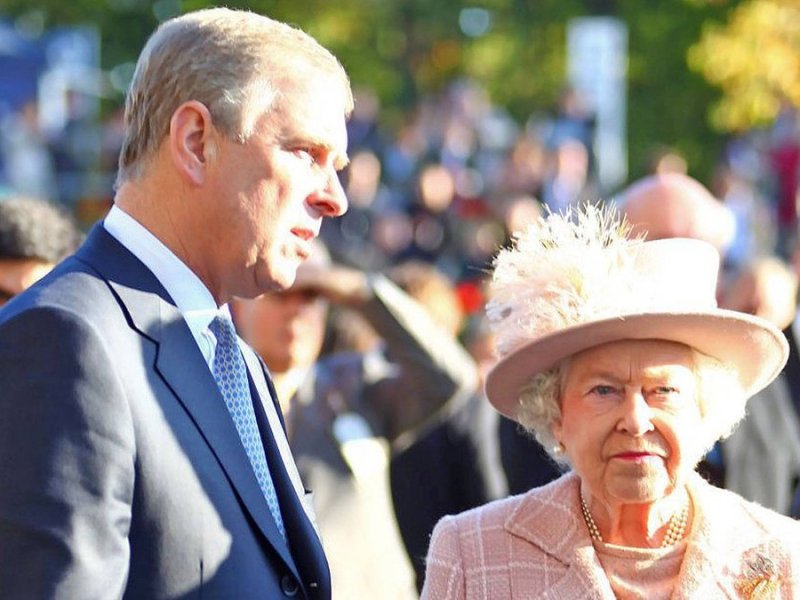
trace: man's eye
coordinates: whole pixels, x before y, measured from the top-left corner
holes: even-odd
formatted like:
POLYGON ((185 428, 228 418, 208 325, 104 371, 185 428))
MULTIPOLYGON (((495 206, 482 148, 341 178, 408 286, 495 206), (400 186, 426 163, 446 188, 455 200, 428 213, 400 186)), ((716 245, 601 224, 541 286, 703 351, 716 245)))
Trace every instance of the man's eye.
POLYGON ((314 160, 313 150, 310 148, 303 147, 305 148, 298 148, 295 150, 295 154, 302 158, 309 160, 309 162, 313 162, 314 160))
POLYGON ((316 164, 322 162, 323 156, 323 151, 318 148, 314 147, 301 147, 296 150, 296 153, 302 158, 312 164, 316 164))

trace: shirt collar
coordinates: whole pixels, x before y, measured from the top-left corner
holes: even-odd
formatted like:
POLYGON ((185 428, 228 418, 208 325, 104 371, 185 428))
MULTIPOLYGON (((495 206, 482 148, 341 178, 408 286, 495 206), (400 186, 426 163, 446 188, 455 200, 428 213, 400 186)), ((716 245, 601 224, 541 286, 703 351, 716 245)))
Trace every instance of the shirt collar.
POLYGON ((195 338, 199 338, 216 315, 222 315, 230 318, 228 306, 217 307, 215 300, 208 289, 195 273, 155 236, 141 224, 119 207, 114 204, 104 221, 104 226, 107 231, 138 258, 154 275, 167 291, 188 324, 195 338))

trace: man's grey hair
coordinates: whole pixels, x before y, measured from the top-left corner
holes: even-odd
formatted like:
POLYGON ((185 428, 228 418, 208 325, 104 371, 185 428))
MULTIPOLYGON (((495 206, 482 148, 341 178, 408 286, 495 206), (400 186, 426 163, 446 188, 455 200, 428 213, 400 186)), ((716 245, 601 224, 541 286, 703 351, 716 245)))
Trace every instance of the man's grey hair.
POLYGON ((194 100, 207 106, 214 124, 227 138, 243 142, 250 136, 257 116, 272 105, 280 94, 292 86, 292 82, 324 74, 339 79, 346 98, 348 116, 354 105, 348 77, 337 59, 308 34, 287 24, 247 11, 222 8, 212 8, 189 13, 164 22, 150 37, 139 57, 125 104, 126 131, 120 155, 116 186, 140 176, 167 134, 173 113, 183 103, 194 100))

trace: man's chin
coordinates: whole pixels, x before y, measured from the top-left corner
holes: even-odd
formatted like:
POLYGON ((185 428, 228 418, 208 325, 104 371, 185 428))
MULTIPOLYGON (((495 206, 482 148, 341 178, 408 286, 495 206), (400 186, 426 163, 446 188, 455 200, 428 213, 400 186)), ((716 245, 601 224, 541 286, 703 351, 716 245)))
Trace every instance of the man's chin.
POLYGON ((284 268, 277 270, 272 270, 256 274, 255 286, 249 297, 256 297, 266 293, 286 291, 294 284, 296 277, 299 263, 280 265, 284 268))

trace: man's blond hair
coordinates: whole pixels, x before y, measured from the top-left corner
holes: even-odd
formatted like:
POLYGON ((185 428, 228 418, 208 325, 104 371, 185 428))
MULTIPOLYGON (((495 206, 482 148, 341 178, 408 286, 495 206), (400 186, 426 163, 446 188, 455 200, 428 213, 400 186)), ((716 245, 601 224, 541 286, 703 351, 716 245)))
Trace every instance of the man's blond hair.
POLYGON ((165 22, 153 33, 140 54, 125 105, 126 134, 120 155, 117 185, 140 176, 168 132, 172 115, 181 104, 195 99, 208 108, 215 126, 231 139, 243 142, 250 136, 257 116, 270 107, 282 92, 289 92, 293 82, 320 75, 332 76, 340 82, 347 102, 346 108, 348 115, 354 106, 347 74, 337 59, 308 34, 287 24, 248 11, 214 8, 189 13, 165 22))

